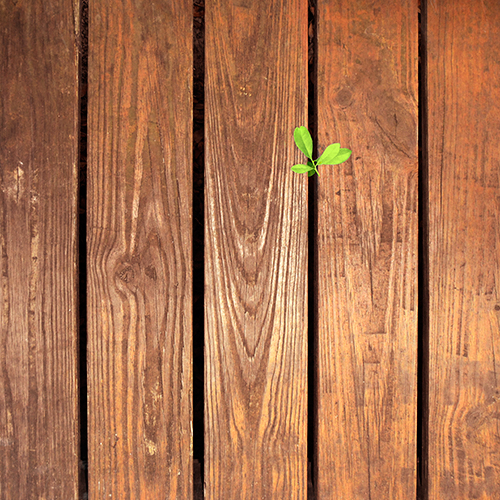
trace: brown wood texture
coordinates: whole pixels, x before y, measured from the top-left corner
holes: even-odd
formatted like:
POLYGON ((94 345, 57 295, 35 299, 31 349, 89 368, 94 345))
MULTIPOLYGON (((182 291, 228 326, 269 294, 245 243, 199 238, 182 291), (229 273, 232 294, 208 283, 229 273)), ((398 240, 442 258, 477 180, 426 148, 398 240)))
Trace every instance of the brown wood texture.
POLYGON ((186 0, 165 0, 154 2, 112 0, 90 2, 89 105, 88 245, 88 312, 89 452, 89 496, 94 499, 191 499, 193 493, 192 468, 192 164, 192 4, 186 0))
POLYGON ((475 2, 459 0, 452 2, 429 2, 427 9, 427 73, 429 174, 427 187, 429 195, 429 324, 430 350, 429 373, 429 499, 456 500, 474 499, 491 500, 500 498, 500 289, 500 199, 499 194, 500 150, 498 144, 500 133, 500 4, 494 0, 475 2))
POLYGON ((351 158, 340 166, 321 166, 318 182, 317 272, 318 286, 317 413, 316 472, 317 500, 389 499, 393 500, 414 498, 416 485, 417 335, 417 255, 418 227, 417 198, 418 176, 417 118, 418 96, 418 30, 417 1, 318 0, 317 10, 318 68, 318 140, 320 153, 331 143, 337 142, 353 151, 351 158))
POLYGON ((208 500, 305 499, 307 484, 307 215, 307 176, 292 173, 290 167, 303 159, 293 142, 293 127, 307 124, 307 0, 208 0, 206 7, 206 94, 205 256, 205 495, 208 500))
POLYGON ((60 0, 52 2, 22 0, 15 2, 0 0, 0 253, 1 257, 0 326, 0 498, 7 500, 32 499, 77 499, 79 491, 79 423, 77 365, 78 344, 77 329, 77 252, 76 239, 78 171, 78 2, 60 0))

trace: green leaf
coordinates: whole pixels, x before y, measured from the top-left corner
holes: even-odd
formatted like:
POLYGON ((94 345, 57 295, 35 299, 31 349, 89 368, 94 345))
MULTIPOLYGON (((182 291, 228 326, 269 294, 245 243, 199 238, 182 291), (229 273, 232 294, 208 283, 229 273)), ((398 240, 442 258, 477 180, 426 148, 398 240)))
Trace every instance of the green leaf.
POLYGON ((311 170, 315 171, 313 170, 315 169, 311 167, 306 165, 300 164, 298 164, 291 167, 291 170, 297 173, 305 173, 311 170))
POLYGON ((329 164, 334 165, 336 165, 344 162, 351 156, 352 152, 350 149, 345 148, 341 148, 338 154, 335 158, 332 163, 329 164))
POLYGON ((294 133, 294 140, 298 148, 303 152, 306 157, 311 158, 313 149, 313 142, 310 134, 306 127, 303 126, 295 128, 294 133))
POLYGON ((314 175, 316 173, 314 169, 308 172, 308 177, 310 177, 314 175))
POLYGON ((339 143, 335 143, 328 146, 326 149, 317 161, 317 165, 331 165, 334 160, 338 154, 340 150, 340 145, 339 143))

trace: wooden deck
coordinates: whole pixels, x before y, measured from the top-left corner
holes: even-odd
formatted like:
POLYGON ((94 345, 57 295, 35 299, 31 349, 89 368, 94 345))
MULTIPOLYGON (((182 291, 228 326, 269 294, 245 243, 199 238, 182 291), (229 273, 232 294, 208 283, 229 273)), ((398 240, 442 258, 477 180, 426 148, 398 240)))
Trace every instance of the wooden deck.
POLYGON ((500 6, 497 0, 214 0, 188 1, 0 0, 0 32, 0 500, 166 500, 499 500, 500 496, 500 290, 500 91, 500 6), (310 127, 318 155, 334 141, 354 151, 347 163, 320 167, 320 178, 293 173, 290 166, 305 161, 292 139, 296 126, 310 127), (203 195, 202 220, 196 220, 196 192, 203 195), (202 273, 197 272, 195 248, 202 252, 202 273))

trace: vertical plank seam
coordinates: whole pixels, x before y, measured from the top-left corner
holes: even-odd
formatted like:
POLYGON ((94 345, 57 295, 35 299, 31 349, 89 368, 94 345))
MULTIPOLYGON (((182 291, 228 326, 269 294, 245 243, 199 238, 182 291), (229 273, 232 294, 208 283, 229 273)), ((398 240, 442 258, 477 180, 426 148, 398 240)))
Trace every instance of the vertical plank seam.
POLYGON ((204 262, 205 258, 204 243, 204 192, 205 188, 204 169, 204 153, 205 117, 204 94, 205 67, 204 63, 205 53, 205 0, 193 0, 193 86, 192 155, 193 180, 192 187, 193 212, 192 219, 192 281, 193 299, 192 306, 193 384, 192 447, 193 458, 197 458, 202 467, 198 467, 197 462, 193 467, 193 500, 200 500, 204 499, 204 456, 205 452, 204 439, 204 311, 204 262), (198 487, 197 481, 201 482, 202 488, 198 487), (197 409, 200 415, 195 414, 197 409))
POLYGON ((86 196, 87 176, 87 112, 88 60, 88 0, 80 0, 78 5, 79 11, 79 22, 78 45, 80 54, 78 72, 79 85, 78 89, 79 117, 78 128, 79 132, 78 169, 78 192, 77 199, 78 203, 77 242, 78 246, 77 269, 78 289, 77 294, 78 336, 79 421, 80 425, 79 448, 80 460, 79 495, 82 500, 86 500, 88 496, 88 458, 87 401, 87 302, 86 298, 87 288, 86 208, 87 204, 86 196))
MULTIPOLYGON (((308 179, 308 313, 308 386, 307 390, 308 406, 308 426, 307 445, 308 467, 308 482, 312 481, 313 491, 309 491, 308 484, 308 500, 313 500, 317 497, 316 488, 317 481, 316 476, 317 462, 316 458, 317 424, 317 396, 316 392, 317 384, 317 345, 316 338, 318 329, 317 318, 318 297, 317 282, 317 199, 318 177, 314 175, 308 179)), ((308 13, 309 17, 308 78, 308 128, 313 138, 314 151, 312 156, 317 157, 317 144, 318 140, 317 127, 317 0, 309 0, 309 6, 308 13)))
POLYGON ((419 221, 418 254, 418 370, 417 393, 417 485, 416 496, 418 500, 428 500, 428 458, 429 368, 429 307, 428 230, 428 143, 427 139, 428 129, 427 96, 427 0, 419 0, 419 39, 418 90, 419 94, 418 111, 418 138, 419 160, 418 189, 418 215, 419 221))

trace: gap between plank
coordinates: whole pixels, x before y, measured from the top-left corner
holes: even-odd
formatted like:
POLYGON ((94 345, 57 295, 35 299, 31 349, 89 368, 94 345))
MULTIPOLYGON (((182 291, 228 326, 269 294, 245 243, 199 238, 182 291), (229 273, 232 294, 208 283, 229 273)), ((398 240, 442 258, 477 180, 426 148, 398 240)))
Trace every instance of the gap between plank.
MULTIPOLYGON (((318 177, 314 175, 308 179, 308 311, 308 421, 307 444, 308 470, 308 489, 307 496, 308 500, 314 500, 315 496, 316 474, 316 441, 317 431, 316 427, 317 415, 316 372, 315 368, 317 359, 316 351, 317 345, 316 339, 317 333, 317 247, 316 243, 317 225, 317 199, 318 177)), ((317 158, 317 95, 316 91, 317 73, 317 23, 316 12, 317 4, 316 0, 309 0, 308 17, 309 36, 308 51, 308 128, 313 138, 314 149, 313 158, 317 158)))
POLYGON ((194 0, 193 5, 193 143, 192 147, 193 175, 192 253, 193 263, 192 283, 193 295, 193 408, 193 457, 194 461, 193 474, 194 500, 201 500, 203 496, 204 472, 204 187, 204 125, 205 111, 204 107, 205 51, 205 0, 194 0))
POLYGON ((418 369, 417 396, 417 488, 416 495, 418 500, 428 500, 428 424, 429 403, 428 399, 429 389, 429 321, 428 316, 429 294, 428 257, 428 156, 427 148, 428 124, 426 87, 427 70, 426 39, 427 15, 427 7, 426 0, 419 0, 419 39, 418 54, 419 58, 418 71, 418 89, 419 94, 418 105, 418 134, 419 168, 418 186, 419 206, 418 214, 419 222, 418 263, 418 369))
POLYGON ((86 198, 87 176, 87 105, 88 99, 87 95, 88 79, 88 0, 82 0, 80 4, 80 20, 78 45, 79 49, 79 168, 78 195, 78 300, 78 317, 79 353, 78 357, 79 387, 80 450, 80 498, 84 500, 88 499, 88 452, 87 411, 88 407, 87 396, 87 270, 86 227, 86 198))

